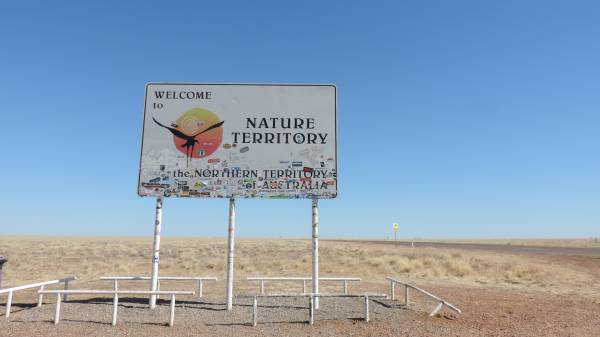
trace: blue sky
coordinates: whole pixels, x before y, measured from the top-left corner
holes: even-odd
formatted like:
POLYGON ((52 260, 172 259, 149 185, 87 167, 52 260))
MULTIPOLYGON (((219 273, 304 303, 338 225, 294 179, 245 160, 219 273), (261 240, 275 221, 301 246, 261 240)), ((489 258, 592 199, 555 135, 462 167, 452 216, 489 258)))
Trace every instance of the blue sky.
MULTIPOLYGON (((334 83, 338 86, 339 198, 320 202, 321 235, 327 237, 391 237, 393 221, 400 223, 399 237, 583 237, 600 235, 600 43, 600 5, 595 1, 393 1, 389 2, 277 1, 178 1, 160 2, 142 1, 52 2, 8 1, 0 5, 0 113, 4 127, 0 133, 2 178, 0 234, 97 235, 152 235, 155 200, 138 198, 136 188, 145 82, 197 82, 334 83)), ((310 237, 310 200, 239 200, 238 205, 238 236, 310 237)), ((227 200, 169 199, 165 201, 163 234, 175 236, 225 236, 227 223, 227 200)))

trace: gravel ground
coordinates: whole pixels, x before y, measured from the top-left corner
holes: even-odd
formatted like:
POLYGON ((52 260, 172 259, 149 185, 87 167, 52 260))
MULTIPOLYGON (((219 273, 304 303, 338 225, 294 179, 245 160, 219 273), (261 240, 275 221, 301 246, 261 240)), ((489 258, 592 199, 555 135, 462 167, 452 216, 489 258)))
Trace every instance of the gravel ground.
MULTIPOLYGON (((110 324, 112 315, 112 300, 108 298, 97 298, 81 295, 71 297, 62 307, 60 325, 53 325, 55 305, 52 297, 45 298, 46 304, 38 309, 30 296, 19 297, 13 305, 10 321, 0 318, 0 336, 176 336, 180 337, 197 336, 401 336, 600 336, 600 300, 562 295, 550 296, 546 293, 522 292, 503 288, 429 285, 425 288, 447 299, 464 310, 463 315, 456 315, 446 310, 431 319, 427 314, 436 304, 418 295, 413 295, 410 308, 389 300, 371 300, 370 305, 370 322, 364 322, 364 300, 357 298, 321 298, 321 309, 316 312, 314 326, 308 324, 308 300, 299 298, 259 298, 259 326, 251 327, 252 311, 251 298, 237 298, 232 312, 225 312, 223 298, 216 296, 209 296, 201 301, 188 297, 177 301, 174 327, 168 327, 170 308, 168 300, 160 300, 156 310, 148 309, 146 299, 127 297, 120 298, 118 323, 115 327, 110 324)), ((0 305, 0 311, 3 317, 4 307, 0 305)))
MULTIPOLYGON (((258 327, 252 327, 252 298, 237 298, 232 312, 226 311, 222 300, 208 298, 201 301, 190 299, 184 299, 177 302, 174 327, 169 327, 170 301, 160 300, 155 310, 150 310, 144 298, 120 297, 118 323, 114 327, 110 324, 112 317, 112 300, 108 298, 92 298, 81 295, 70 299, 61 306, 61 323, 55 326, 53 322, 55 303, 49 303, 37 309, 34 303, 14 303, 10 321, 0 323, 1 336, 100 336, 146 336, 150 335, 181 336, 286 336, 290 335, 307 336, 318 335, 322 336, 345 335, 383 335, 371 331, 370 326, 374 327, 386 322, 405 319, 414 319, 418 316, 427 316, 421 307, 416 304, 409 309, 388 300, 374 299, 370 301, 370 322, 364 322, 364 300, 360 298, 321 298, 320 309, 315 312, 315 326, 307 324, 309 319, 308 298, 259 298, 258 307, 258 327)), ((386 328, 389 336, 408 331, 386 328)))

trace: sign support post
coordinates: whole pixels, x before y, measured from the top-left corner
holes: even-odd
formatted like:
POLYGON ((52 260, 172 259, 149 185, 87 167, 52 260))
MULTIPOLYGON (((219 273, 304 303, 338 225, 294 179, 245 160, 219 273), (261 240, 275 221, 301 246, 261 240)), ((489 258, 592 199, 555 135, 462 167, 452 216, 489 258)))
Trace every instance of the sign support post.
POLYGON ((230 197, 229 202, 229 213, 228 236, 228 244, 227 267, 227 273, 226 306, 228 311, 232 311, 233 285, 233 276, 234 254, 234 247, 235 225, 235 199, 230 197))
MULTIPOLYGON (((151 291, 157 291, 158 285, 159 262, 160 244, 161 227, 162 219, 162 197, 158 197, 156 200, 155 228, 154 231, 153 252, 152 263, 151 286, 151 291)), ((150 306, 153 310, 156 306, 156 295, 151 295, 150 300, 150 306)))
MULTIPOLYGON (((319 279, 318 242, 318 199, 315 197, 312 201, 312 294, 318 294, 319 290, 319 279)), ((314 300, 314 309, 319 309, 319 297, 316 296, 314 300)))

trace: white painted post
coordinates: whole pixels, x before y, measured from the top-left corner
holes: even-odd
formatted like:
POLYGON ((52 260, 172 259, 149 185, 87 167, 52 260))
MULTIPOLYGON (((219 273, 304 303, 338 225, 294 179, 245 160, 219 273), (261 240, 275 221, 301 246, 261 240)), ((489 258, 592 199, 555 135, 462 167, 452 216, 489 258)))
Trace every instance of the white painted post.
MULTIPOLYGON (((114 301, 113 306, 114 304, 113 313, 113 320, 112 325, 116 325, 117 317, 118 296, 116 293, 115 293, 114 301)), ((113 281, 113 289, 115 292, 118 291, 118 281, 119 280, 115 279, 113 281)))
MULTIPOLYGON (((161 287, 161 283, 160 278, 157 281, 157 286, 156 290, 159 291, 160 291, 161 287)), ((160 299, 160 295, 156 295, 156 300, 158 301, 160 299)))
POLYGON ((257 325, 257 296, 254 296, 253 299, 253 318, 252 325, 255 326, 257 325))
POLYGON ((439 312, 442 308, 444 304, 444 302, 440 301, 439 303, 430 314, 429 317, 432 317, 439 312))
MULTIPOLYGON (((40 307, 42 306, 43 302, 43 294, 39 293, 38 296, 38 302, 37 306, 40 307)), ((40 291, 43 291, 45 288, 45 286, 43 285, 41 286, 40 287, 40 291)))
POLYGON ((394 301, 395 299, 395 283, 392 281, 390 281, 391 290, 390 288, 391 294, 391 300, 394 301))
POLYGON ((7 320, 10 316, 11 304, 12 306, 13 293, 11 290, 8 294, 8 297, 6 305, 6 311, 5 318, 7 318, 7 320))
POLYGON ((114 294, 113 305, 113 310, 112 325, 115 326, 117 322, 118 303, 118 294, 116 293, 114 294))
POLYGON ((404 292, 405 302, 405 306, 409 306, 409 288, 406 284, 405 287, 404 292))
POLYGON ((306 294, 306 280, 303 280, 303 294, 306 294))
MULTIPOLYGON (((318 250, 318 226, 319 228, 318 219, 318 199, 314 198, 312 201, 312 294, 318 294, 319 290, 318 250)), ((319 299, 318 297, 314 299, 314 309, 319 309, 319 299)))
POLYGON ((55 318, 54 323, 55 325, 59 323, 60 317, 60 313, 61 299, 62 299, 60 294, 58 292, 57 294, 56 309, 55 314, 55 318))
POLYGON ((264 280, 261 280, 261 284, 260 291, 261 295, 264 295, 264 280))
POLYGON ((347 294, 347 280, 345 280, 343 281, 344 285, 344 294, 347 294))
POLYGON ((172 294, 171 297, 171 306, 170 317, 169 326, 171 326, 171 328, 174 324, 175 306, 175 303, 176 299, 175 294, 172 294))
MULTIPOLYGON (((64 281, 64 290, 68 290, 69 279, 68 281, 68 279, 64 281)), ((64 293, 63 296, 63 301, 67 302, 68 297, 66 293, 64 293)))
POLYGON ((226 306, 228 311, 232 311, 233 291, 233 277, 234 255, 234 245, 235 223, 235 199, 230 197, 229 202, 229 213, 228 236, 228 244, 227 267, 227 293, 226 306))
POLYGON ((368 322, 369 322, 369 298, 366 294, 364 298, 365 304, 365 321, 368 322))
MULTIPOLYGON (((156 291, 158 286, 159 261, 160 245, 161 226, 162 218, 162 197, 157 197, 156 202, 155 225, 153 247, 152 267, 151 282, 151 291, 156 291)), ((156 300, 158 298, 154 294, 150 296, 150 306, 153 310, 156 306, 156 300)))
POLYGON ((203 296, 203 280, 198 280, 198 291, 199 297, 198 295, 199 300, 201 300, 203 296))
POLYGON ((311 293, 311 295, 309 298, 309 324, 312 325, 314 324, 314 297, 311 293))

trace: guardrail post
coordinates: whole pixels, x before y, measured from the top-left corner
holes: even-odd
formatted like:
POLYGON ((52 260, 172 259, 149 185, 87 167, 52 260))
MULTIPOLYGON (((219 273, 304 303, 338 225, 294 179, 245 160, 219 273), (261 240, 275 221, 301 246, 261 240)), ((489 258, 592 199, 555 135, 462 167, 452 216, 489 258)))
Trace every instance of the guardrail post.
POLYGON ((392 281, 390 281, 390 285, 391 299, 393 302, 395 299, 395 283, 392 281))
POLYGON ((257 296, 254 296, 253 299, 253 308, 252 325, 255 327, 257 324, 257 296))
MULTIPOLYGON (((38 293, 38 302, 37 307, 41 307, 43 303, 43 295, 42 293, 38 293)), ((45 287, 43 284, 41 287, 40 285, 40 290, 38 291, 42 291, 46 288, 45 287)))
POLYGON ((264 295, 264 280, 261 280, 261 284, 260 291, 261 295, 264 295))
POLYGON ((13 291, 11 291, 8 293, 8 297, 6 307, 6 311, 5 318, 7 318, 7 320, 10 316, 11 304, 12 306, 13 291))
POLYGON ((199 300, 202 299, 203 295, 203 280, 198 280, 198 294, 199 294, 198 298, 199 300))
POLYGON ((171 326, 171 328, 174 324, 175 306, 176 299, 175 294, 172 294, 171 297, 171 308, 169 326, 171 326))
POLYGON ((343 281, 344 285, 344 294, 347 294, 347 280, 345 280, 343 281))
POLYGON ((394 284, 397 283, 404 286, 404 304, 407 308, 410 304, 410 299, 409 292, 410 288, 436 301, 438 304, 433 310, 430 314, 430 316, 433 316, 439 312, 445 306, 461 315, 462 311, 458 308, 439 297, 430 293, 427 291, 408 283, 404 283, 390 277, 387 278, 391 283, 392 299, 394 299, 394 284))
POLYGON ((113 311, 112 324, 113 326, 116 325, 117 321, 118 307, 118 295, 115 291, 114 295, 113 304, 113 311))
POLYGON ((314 324, 314 295, 311 294, 309 298, 309 324, 312 325, 314 324))
MULTIPOLYGON (((68 290, 69 285, 69 281, 67 278, 64 282, 64 290, 68 290)), ((68 297, 66 293, 64 293, 63 296, 63 301, 67 302, 68 297)))
POLYGON ((113 281, 113 289, 114 291, 118 291, 118 281, 119 280, 115 279, 113 281))
POLYGON ((303 280, 303 294, 306 294, 306 280, 303 280))
POLYGON ((57 293, 56 309, 55 314, 54 325, 58 324, 60 319, 60 311, 61 301, 62 297, 61 297, 60 293, 57 293))
POLYGON ((365 305, 365 309, 364 307, 365 313, 365 321, 368 322, 369 322, 369 299, 368 295, 365 295, 364 297, 365 305))
POLYGON ((439 312, 442 308, 444 304, 443 300, 442 302, 441 300, 439 303, 429 315, 429 317, 432 317, 439 312))

